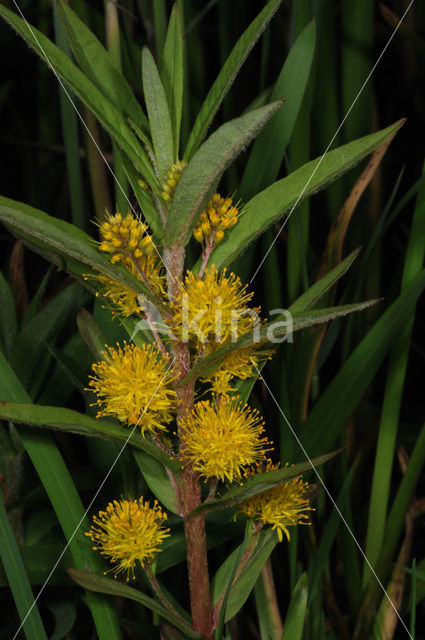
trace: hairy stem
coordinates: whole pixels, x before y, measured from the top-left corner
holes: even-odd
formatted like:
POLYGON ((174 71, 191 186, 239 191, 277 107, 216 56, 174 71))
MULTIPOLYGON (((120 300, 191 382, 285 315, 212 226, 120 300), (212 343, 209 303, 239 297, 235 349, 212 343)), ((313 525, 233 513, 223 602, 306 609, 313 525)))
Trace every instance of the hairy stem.
MULTIPOLYGON (((201 515, 187 518, 191 511, 201 504, 201 488, 198 474, 194 472, 190 466, 186 466, 181 473, 181 491, 184 528, 186 541, 189 584, 192 619, 193 628, 202 634, 205 640, 212 640, 214 629, 210 593, 205 526, 205 518, 201 515)), ((168 291, 170 302, 177 301, 180 295, 180 283, 183 277, 184 261, 184 247, 175 247, 164 251, 164 258, 167 268, 168 291)), ((177 421, 180 439, 183 437, 180 427, 181 420, 188 410, 192 409, 194 401, 194 382, 190 381, 183 386, 176 385, 177 399, 177 421)), ((176 342, 173 349, 175 360, 175 364, 181 380, 190 370, 190 355, 188 345, 182 342, 176 342)))

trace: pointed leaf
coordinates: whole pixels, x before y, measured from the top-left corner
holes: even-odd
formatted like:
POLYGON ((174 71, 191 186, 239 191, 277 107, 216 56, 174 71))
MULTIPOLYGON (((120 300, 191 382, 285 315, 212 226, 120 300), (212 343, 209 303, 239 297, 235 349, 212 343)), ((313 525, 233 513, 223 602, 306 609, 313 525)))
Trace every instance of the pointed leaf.
MULTIPOLYGON (((175 487, 177 488, 177 484, 170 468, 166 468, 166 465, 161 461, 139 448, 132 451, 137 464, 150 490, 167 509, 173 513, 179 514, 178 502, 175 487)), ((176 461, 168 460, 172 463, 176 461)))
MULTIPOLYGON (((22 403, 8 402, 0 400, 0 417, 5 420, 9 420, 49 429, 56 429, 67 432, 93 437, 126 442, 131 429, 102 420, 93 418, 89 416, 70 409, 22 403)), ((128 439, 128 444, 144 451, 158 460, 173 470, 180 470, 179 462, 170 459, 165 452, 150 441, 140 435, 137 431, 128 439)))
MULTIPOLYGON (((101 558, 95 554, 88 539, 83 533, 89 529, 89 523, 71 476, 57 447, 50 434, 20 426, 16 430, 37 472, 55 511, 66 538, 69 542, 69 547, 76 565, 81 568, 86 567, 95 571, 103 571, 104 564, 101 558)), ((99 640, 119 640, 118 620, 112 604, 105 599, 90 592, 86 594, 87 602, 93 616, 99 640)), ((0 398, 14 400, 24 403, 29 402, 29 397, 17 378, 15 372, 0 353, 0 398)))
POLYGON ((235 226, 213 252, 210 258, 210 264, 215 264, 218 270, 228 265, 257 237, 278 220, 296 204, 323 188, 359 162, 368 154, 387 140, 395 135, 405 121, 401 120, 387 128, 344 145, 304 165, 283 179, 279 180, 256 195, 245 205, 243 214, 235 226))
POLYGON ((184 155, 186 161, 190 160, 199 147, 218 109, 242 65, 281 3, 282 0, 271 0, 240 37, 222 68, 216 80, 210 90, 200 110, 190 135, 184 155))
POLYGON ((346 361, 338 373, 323 393, 311 411, 301 430, 301 440, 308 451, 317 454, 331 447, 349 420, 394 341, 410 316, 418 298, 425 289, 425 269, 412 280, 412 281, 379 319, 346 361))
POLYGON ((109 594, 118 597, 126 598, 137 602, 148 608, 173 624, 184 633, 188 637, 197 640, 202 638, 201 634, 195 631, 183 620, 174 615, 160 603, 136 589, 118 581, 91 573, 70 568, 67 572, 73 580, 86 589, 97 592, 109 594))
POLYGON ((174 161, 172 125, 166 97, 159 73, 152 55, 148 48, 144 47, 142 53, 142 70, 143 88, 147 110, 156 163, 159 175, 161 181, 165 180, 168 171, 174 161))
POLYGON ((366 308, 378 302, 378 299, 364 302, 297 313, 277 316, 274 320, 266 323, 256 332, 255 330, 247 332, 233 342, 227 343, 194 365, 185 377, 180 380, 179 384, 184 385, 187 381, 211 374, 233 351, 255 344, 259 345, 274 344, 282 342, 295 331, 311 326, 324 323, 328 321, 366 308))
POLYGON ((180 11, 178 5, 174 4, 171 15, 164 47, 161 72, 161 77, 170 113, 173 137, 174 156, 176 160, 179 156, 179 146, 183 99, 184 74, 183 55, 183 38, 180 11))
POLYGON ((346 258, 319 280, 312 285, 311 287, 292 303, 288 310, 293 314, 299 313, 310 309, 315 306, 320 299, 348 270, 356 259, 361 250, 360 248, 355 250, 346 258))
POLYGON ((170 212, 165 229, 164 241, 167 246, 181 242, 186 244, 189 240, 191 233, 211 188, 231 163, 244 149, 258 133, 268 120, 282 105, 282 101, 278 101, 252 111, 223 125, 207 139, 196 153, 184 171, 177 186, 173 199, 170 212))
POLYGON ((123 117, 118 110, 80 69, 72 62, 70 58, 55 45, 42 33, 34 27, 19 17, 13 12, 0 5, 0 14, 10 25, 34 50, 56 75, 60 77, 93 113, 114 138, 118 144, 133 162, 151 185, 157 184, 156 178, 152 166, 146 153, 137 140, 123 117))
POLYGON ((337 455, 342 450, 338 450, 331 453, 320 456, 310 461, 300 463, 271 471, 256 474, 250 477, 241 485, 233 486, 221 497, 202 504, 191 511, 188 517, 213 510, 227 508, 235 506, 243 502, 256 495, 266 492, 275 487, 283 484, 291 479, 315 468, 325 463, 337 455))
POLYGON ((30 241, 31 247, 55 263, 58 267, 63 268, 71 273, 80 277, 84 274, 89 273, 94 269, 116 280, 137 293, 141 293, 160 307, 161 303, 152 295, 147 287, 135 278, 125 269, 120 266, 111 264, 96 248, 92 238, 72 225, 22 203, 0 196, 0 220, 14 233, 26 242, 30 241))
MULTIPOLYGON (((223 620, 224 624, 231 620, 243 606, 250 594, 260 574, 262 568, 277 544, 278 542, 277 534, 270 529, 265 529, 258 534, 258 541, 255 550, 240 575, 230 589, 225 606, 226 606, 223 620)), ((216 604, 228 586, 228 582, 231 578, 231 570, 237 560, 241 547, 247 546, 245 542, 241 546, 234 550, 221 566, 214 577, 212 584, 212 588, 213 602, 216 604)))
POLYGON ((303 573, 300 577, 293 591, 288 611, 285 619, 283 632, 281 640, 302 640, 306 614, 308 591, 308 581, 307 574, 303 573))
POLYGON ((120 111, 128 116, 146 132, 148 132, 148 122, 134 94, 126 80, 114 62, 110 54, 87 26, 69 6, 65 1, 59 0, 58 5, 60 17, 65 30, 73 53, 83 72, 113 105, 120 111))

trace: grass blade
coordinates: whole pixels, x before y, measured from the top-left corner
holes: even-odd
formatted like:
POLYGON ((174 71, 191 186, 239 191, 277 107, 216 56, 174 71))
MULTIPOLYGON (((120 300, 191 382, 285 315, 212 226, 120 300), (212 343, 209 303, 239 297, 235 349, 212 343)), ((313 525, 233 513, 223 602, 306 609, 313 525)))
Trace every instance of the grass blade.
MULTIPOLYGON (((49 433, 36 432, 26 427, 19 427, 19 436, 30 458, 50 499, 69 545, 75 564, 81 568, 88 567, 92 570, 101 572, 104 566, 102 560, 93 553, 90 542, 83 532, 89 529, 89 523, 84 514, 84 510, 72 479, 60 453, 49 433)), ((112 603, 92 593, 87 593, 87 602, 93 616, 97 631, 100 640, 119 640, 118 621, 112 603)), ((17 402, 29 402, 29 397, 17 378, 13 370, 0 353, 0 398, 17 402)))
POLYGON ((0 554, 3 565, 21 621, 25 618, 31 608, 31 612, 24 622, 23 627, 27 640, 47 640, 47 636, 43 626, 37 605, 34 605, 34 598, 31 587, 18 546, 12 531, 2 499, 0 499, 0 554))

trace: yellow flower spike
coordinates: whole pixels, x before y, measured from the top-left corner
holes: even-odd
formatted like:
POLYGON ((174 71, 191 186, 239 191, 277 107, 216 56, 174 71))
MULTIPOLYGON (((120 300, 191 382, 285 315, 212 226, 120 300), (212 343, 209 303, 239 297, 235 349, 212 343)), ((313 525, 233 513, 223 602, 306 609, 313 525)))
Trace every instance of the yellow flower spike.
POLYGON ((187 163, 183 161, 177 161, 176 163, 172 164, 162 185, 162 196, 164 200, 169 201, 171 200, 173 196, 178 183, 184 170, 187 165, 187 163))
POLYGON ((102 407, 97 417, 111 415, 128 424, 137 424, 140 428, 143 436, 146 431, 152 432, 165 431, 167 425, 172 421, 176 406, 176 392, 170 387, 177 374, 169 370, 168 363, 158 349, 152 345, 145 345, 141 347, 125 343, 122 349, 119 345, 115 348, 107 347, 104 353, 104 360, 92 365, 94 373, 90 380, 90 387, 97 397, 97 403, 102 407))
POLYGON ((211 478, 217 478, 223 481, 241 481, 244 467, 265 459, 265 453, 271 449, 271 444, 266 437, 261 437, 264 430, 264 422, 257 411, 244 406, 236 400, 222 399, 220 403, 204 401, 196 403, 192 412, 188 412, 181 420, 181 447, 180 456, 186 465, 190 464, 194 470, 206 479, 211 478))
POLYGON ((90 531, 85 534, 95 543, 94 549, 99 551, 103 555, 109 557, 111 562, 118 563, 111 570, 116 576, 121 573, 125 573, 127 582, 130 576, 134 579, 134 570, 138 561, 142 567, 150 564, 161 550, 160 546, 166 537, 170 536, 170 529, 164 526, 167 516, 155 499, 152 509, 149 502, 144 502, 142 497, 137 500, 115 500, 109 503, 105 511, 99 511, 98 516, 93 516, 93 523, 90 531))
POLYGON ((233 335, 238 336, 251 329, 259 323, 258 308, 249 309, 248 305, 252 298, 253 294, 247 292, 247 287, 242 285, 241 280, 232 273, 227 274, 225 269, 219 272, 213 267, 206 269, 203 279, 196 278, 193 273, 189 271, 181 288, 182 293, 181 300, 173 304, 175 332, 184 340, 189 339, 201 344, 209 342, 217 347, 217 343, 222 343, 230 339, 233 335))
MULTIPOLYGON (((308 512, 313 510, 307 497, 310 484, 302 481, 301 475, 279 486, 251 498, 239 506, 240 512, 244 513, 258 524, 272 525, 272 529, 277 531, 279 541, 283 541, 283 533, 289 541, 290 535, 288 527, 300 524, 310 524, 308 512)), ((259 472, 270 471, 279 468, 279 464, 273 465, 269 460, 266 465, 258 465, 256 470, 252 468, 244 474, 249 477, 259 472)))
MULTIPOLYGON (((143 282, 147 281, 158 295, 163 295, 165 288, 165 278, 160 261, 154 246, 151 236, 146 235, 147 227, 130 213, 123 219, 119 213, 114 216, 108 216, 107 221, 100 226, 101 241, 99 246, 101 250, 112 254, 110 259, 112 263, 122 263, 125 268, 131 272, 134 277, 143 282)), ((115 290, 114 294, 117 299, 123 298, 115 290)), ((110 299, 114 297, 109 294, 110 299)))
MULTIPOLYGON (((194 232, 195 237, 199 242, 203 241, 207 247, 213 247, 225 237, 220 233, 217 240, 215 232, 218 230, 223 231, 232 227, 237 221, 239 212, 235 206, 232 206, 232 198, 223 199, 220 194, 216 193, 212 197, 200 217, 200 221, 194 232), (200 240, 196 237, 195 233, 200 225, 202 229, 204 237, 200 240)), ((200 237, 199 231, 198 236, 200 237)))

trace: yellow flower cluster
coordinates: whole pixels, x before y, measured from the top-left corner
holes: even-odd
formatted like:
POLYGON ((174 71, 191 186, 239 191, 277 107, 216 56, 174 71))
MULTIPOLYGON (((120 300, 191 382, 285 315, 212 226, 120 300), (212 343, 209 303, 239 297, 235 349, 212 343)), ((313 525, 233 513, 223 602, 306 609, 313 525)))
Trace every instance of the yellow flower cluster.
POLYGON ((126 263, 129 259, 137 262, 146 260, 148 256, 152 255, 155 251, 151 236, 147 235, 147 227, 142 223, 130 214, 124 217, 119 213, 112 216, 108 214, 106 221, 100 225, 100 232, 102 239, 100 246, 101 250, 112 254, 111 262, 115 263, 120 262, 126 263))
POLYGON ((187 163, 183 161, 178 161, 173 164, 167 174, 166 180, 162 183, 162 198, 168 202, 172 200, 175 190, 183 172, 187 165, 187 163))
POLYGON ((223 481, 240 481, 243 474, 244 467, 265 459, 266 451, 270 450, 271 444, 266 438, 260 436, 264 431, 264 422, 257 411, 244 406, 235 399, 223 399, 219 402, 202 401, 195 404, 193 411, 188 413, 181 421, 182 439, 180 455, 185 464, 191 464, 193 469, 205 478, 217 478, 223 481))
POLYGON ((124 344, 123 349, 119 346, 116 348, 108 347, 104 354, 104 360, 92 365, 95 376, 91 376, 89 385, 97 396, 97 403, 103 407, 98 413, 98 417, 108 415, 118 418, 121 422, 140 426, 143 436, 146 430, 152 433, 166 430, 166 425, 170 423, 175 413, 176 403, 176 393, 171 386, 176 376, 170 369, 169 365, 159 350, 152 345, 144 345, 140 347, 133 344, 124 344))
MULTIPOLYGON (((272 529, 277 531, 279 541, 283 541, 283 533, 290 541, 290 535, 288 527, 300 524, 310 524, 308 512, 312 510, 308 497, 309 484, 305 482, 298 476, 261 494, 256 495, 240 505, 239 510, 260 525, 268 524, 272 525, 272 529)), ((268 460, 266 466, 260 465, 255 469, 251 468, 244 474, 247 478, 256 473, 278 469, 279 464, 274 465, 268 460)))
POLYGON ((151 563, 157 553, 161 550, 160 546, 164 539, 169 536, 170 529, 164 527, 164 521, 168 518, 155 499, 153 508, 141 498, 137 500, 115 500, 107 505, 106 511, 100 511, 98 515, 93 517, 93 524, 90 531, 86 533, 97 546, 92 547, 103 555, 109 556, 111 561, 119 564, 112 570, 116 576, 120 573, 126 573, 126 579, 129 580, 130 571, 134 580, 134 570, 137 560, 142 567, 151 563))
POLYGON ((201 214, 200 221, 195 228, 193 233, 196 240, 210 247, 217 245, 224 237, 225 230, 232 228, 237 223, 239 214, 238 208, 232 205, 232 198, 225 199, 217 193, 213 195, 206 208, 201 214))
MULTIPOLYGON (((219 348, 229 344, 245 333, 259 329, 261 322, 259 315, 260 309, 247 307, 253 296, 233 273, 227 273, 225 269, 219 273, 214 266, 206 270, 203 278, 198 278, 189 271, 181 288, 181 300, 173 304, 174 320, 173 333, 177 338, 194 346, 198 357, 210 355, 219 348)), ((244 348, 232 351, 214 372, 203 378, 203 382, 210 384, 214 393, 226 395, 232 391, 231 381, 235 378, 245 379, 253 376, 253 363, 258 367, 266 359, 271 358, 272 350, 263 350, 260 343, 244 348)))
MULTIPOLYGON (((151 287, 152 291, 158 295, 164 295, 165 289, 165 278, 159 256, 154 246, 151 236, 147 234, 147 226, 129 214, 124 217, 118 213, 113 216, 108 214, 106 221, 100 225, 100 233, 101 237, 100 250, 111 254, 111 263, 119 263, 125 268, 138 280, 151 287)), ((110 277, 103 274, 94 277, 104 286, 103 295, 114 303, 115 315, 126 317, 140 313, 144 308, 137 293, 110 277)))
POLYGON ((203 278, 199 279, 189 270, 181 289, 181 300, 172 306, 175 313, 175 323, 179 338, 185 341, 191 341, 198 345, 204 346, 208 342, 218 345, 249 330, 254 326, 258 309, 252 310, 246 308, 253 294, 247 292, 247 287, 242 285, 240 279, 231 272, 228 276, 226 270, 219 272, 214 267, 207 269, 203 278))

